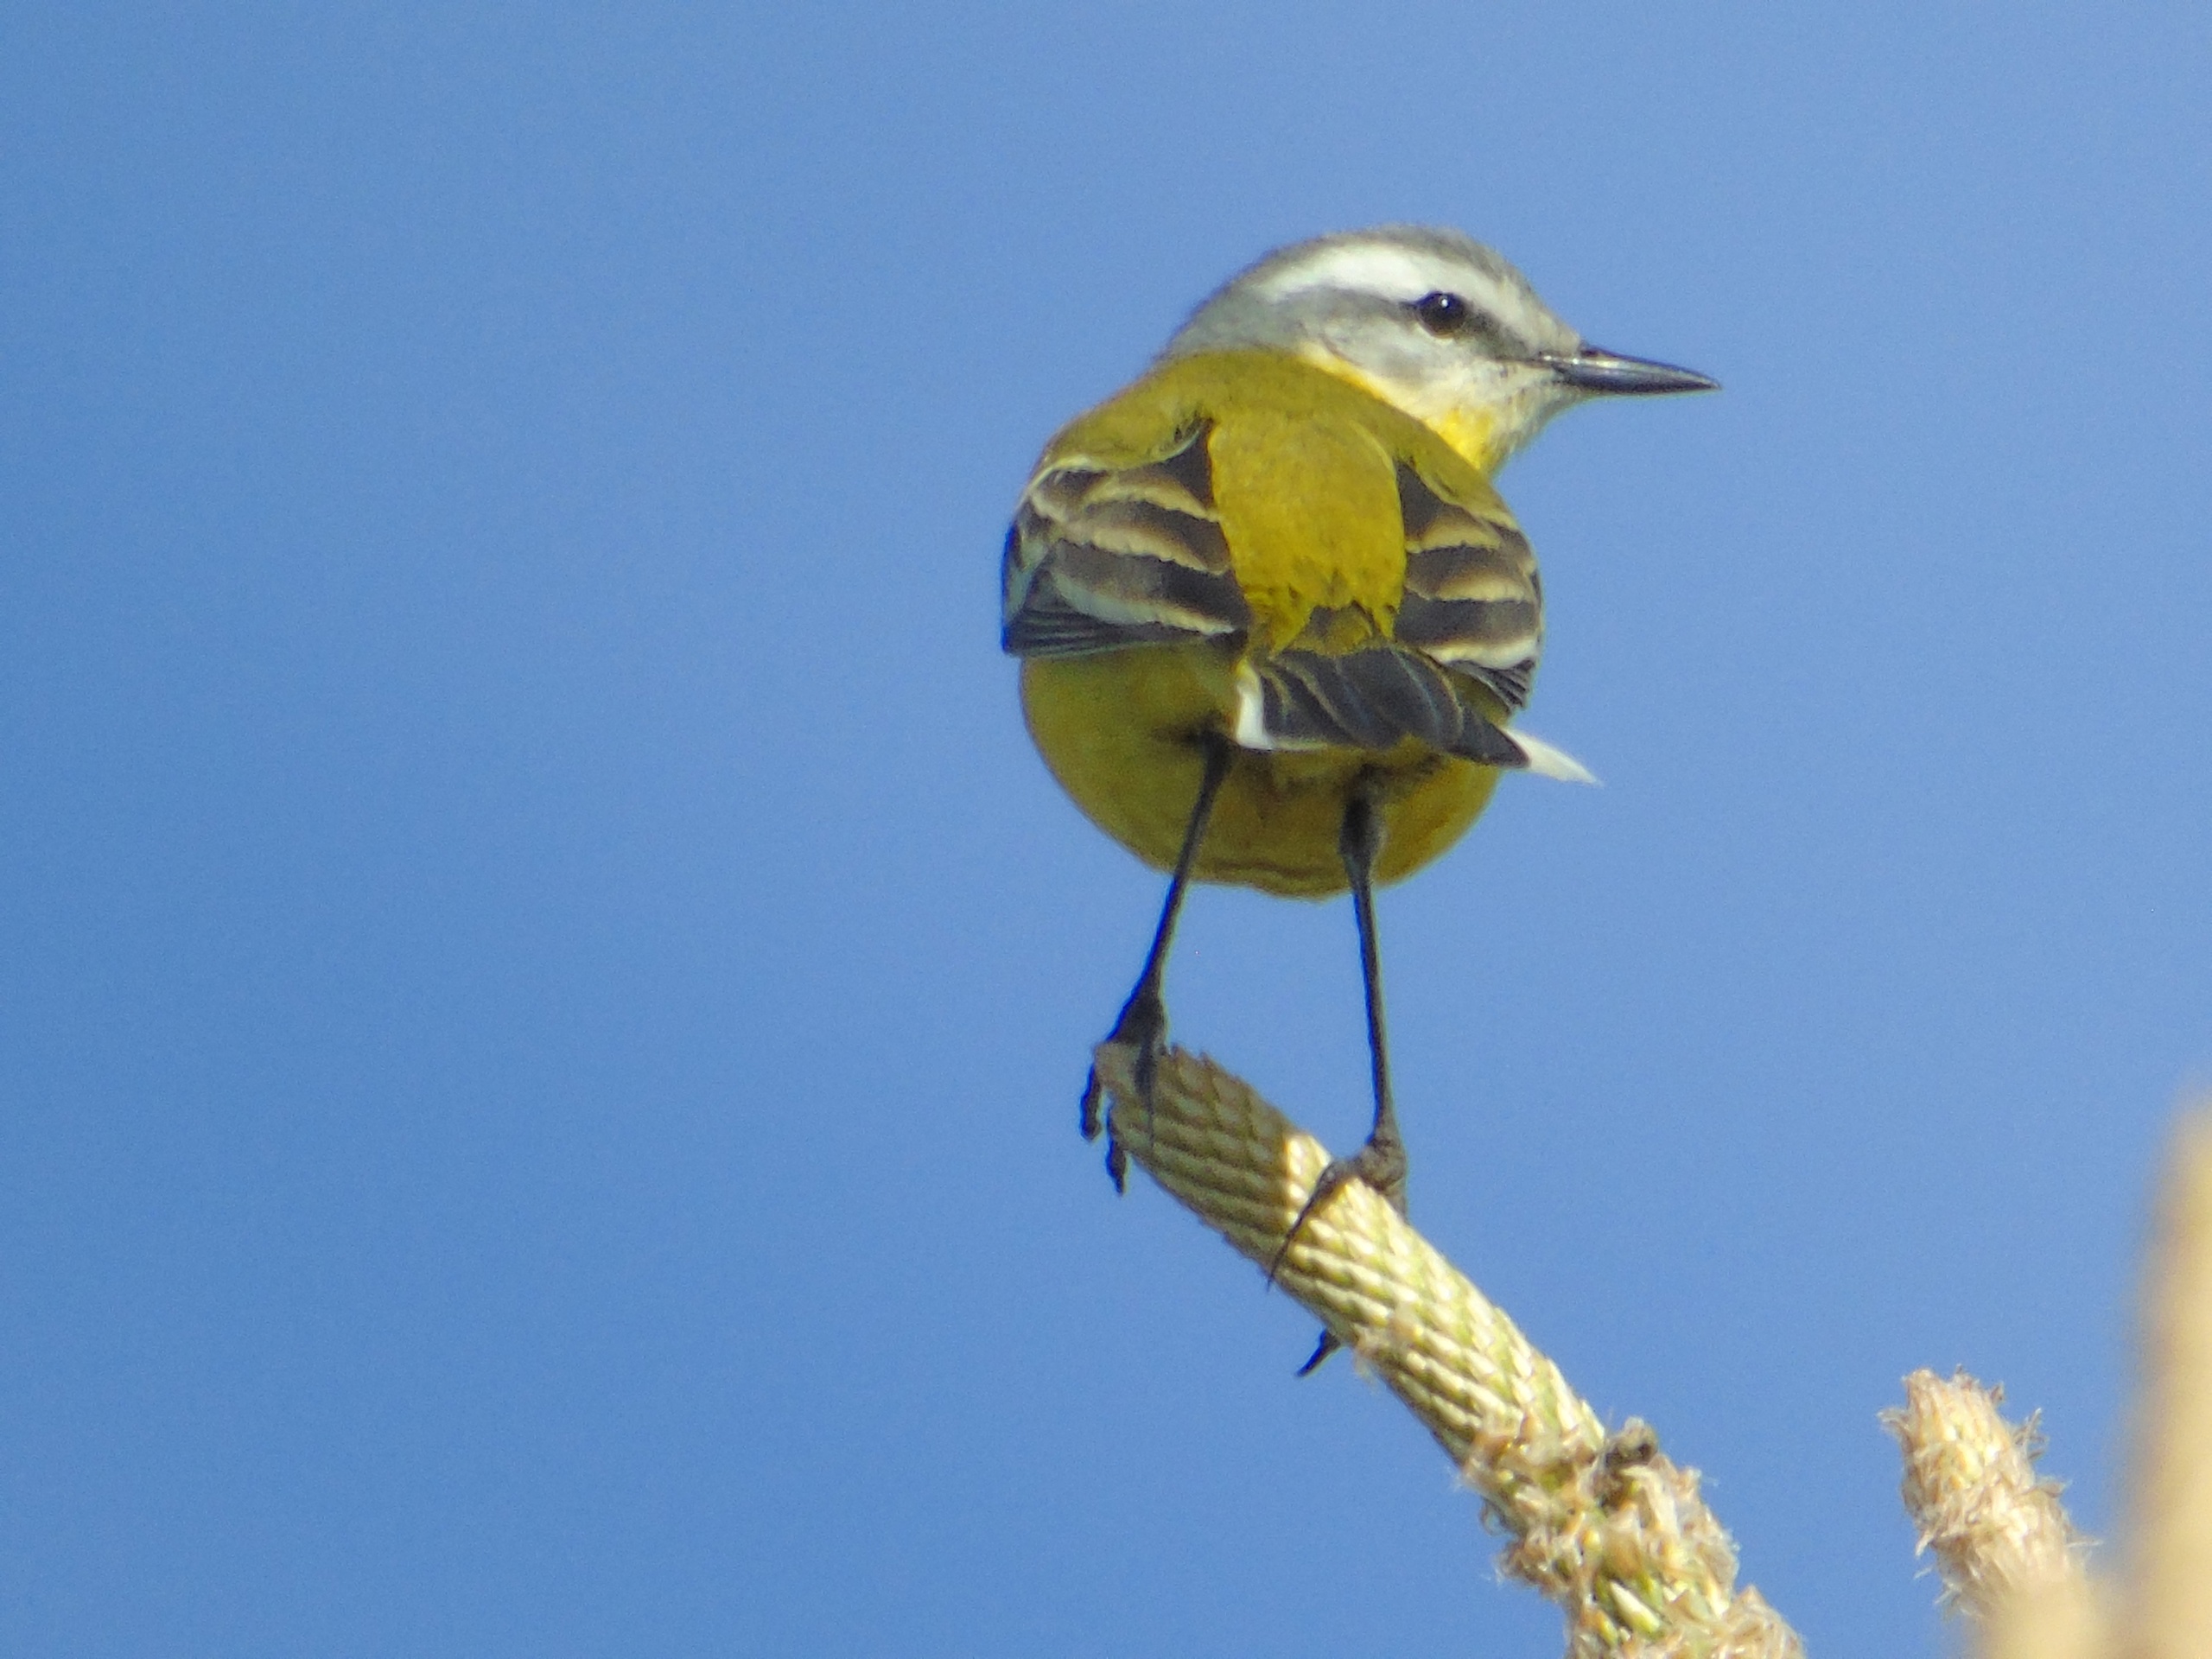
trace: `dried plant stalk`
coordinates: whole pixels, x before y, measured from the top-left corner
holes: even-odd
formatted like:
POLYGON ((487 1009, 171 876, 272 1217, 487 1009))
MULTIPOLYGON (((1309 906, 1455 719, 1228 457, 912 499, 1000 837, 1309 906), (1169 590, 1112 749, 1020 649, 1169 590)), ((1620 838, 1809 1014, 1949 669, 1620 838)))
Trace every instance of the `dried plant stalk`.
POLYGON ((2126 1643, 2132 1659, 2212 1659, 2212 1112, 2202 1108, 2184 1116, 2177 1129, 2159 1201, 2145 1281, 2142 1333, 2142 1405, 2133 1457, 2131 1535, 2132 1580, 2126 1643))
MULTIPOLYGON (((1567 1616, 1570 1659, 1628 1654, 1796 1659, 1799 1639, 1753 1589, 1737 1590, 1732 1542, 1699 1497, 1697 1473, 1672 1465, 1649 1428, 1635 1422, 1611 1436, 1552 1362, 1399 1216, 1362 1184, 1351 1183, 1308 1221, 1286 1256, 1276 1281, 1391 1389, 1431 1432, 1510 1537, 1503 1569, 1554 1599, 1567 1616)), ((1111 1128, 1131 1158, 1251 1261, 1270 1263, 1329 1154, 1239 1080, 1203 1058, 1172 1050, 1160 1063, 1151 1110, 1136 1103, 1127 1050, 1103 1045, 1095 1058, 1114 1102, 1111 1128)))
POLYGON ((2016 1429, 1999 1412, 2001 1391, 1985 1388, 1963 1372, 1947 1381, 1923 1369, 1905 1379, 1906 1404, 1884 1414, 1884 1422, 1899 1440, 1904 1460, 1904 1501, 1918 1533, 1918 1548, 1934 1554, 1948 1602, 1973 1620, 1980 1648, 1993 1659, 2088 1659, 2100 1645, 2095 1605, 2082 1560, 2083 1547, 2058 1499, 2056 1484, 2038 1479, 2032 1465, 2039 1447, 2032 1421, 2016 1429))

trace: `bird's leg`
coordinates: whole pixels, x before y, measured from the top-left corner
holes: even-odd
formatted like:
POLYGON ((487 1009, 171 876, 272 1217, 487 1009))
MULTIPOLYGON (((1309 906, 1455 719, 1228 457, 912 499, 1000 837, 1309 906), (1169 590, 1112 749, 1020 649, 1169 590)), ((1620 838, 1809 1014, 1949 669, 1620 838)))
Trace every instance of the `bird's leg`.
MULTIPOLYGON (((1359 1179, 1383 1198, 1400 1215, 1404 1215, 1408 1159, 1398 1127, 1389 1080, 1385 1022, 1373 900, 1373 873, 1382 844, 1382 827, 1370 793, 1362 788, 1347 803, 1340 832, 1340 852, 1352 892, 1360 947, 1375 1109, 1370 1135, 1357 1153, 1333 1160, 1322 1172, 1274 1255, 1268 1274, 1270 1282, 1306 1221, 1350 1180, 1359 1179)), ((1316 1368, 1339 1344, 1325 1331, 1315 1351, 1299 1373, 1301 1376, 1316 1368)))
POLYGON ((1402 1217, 1406 1211, 1407 1156, 1398 1127, 1389 1077, 1387 1039, 1373 893, 1373 873, 1382 844, 1381 825, 1372 801, 1363 792, 1348 805, 1341 842, 1344 859, 1351 881, 1359 941, 1375 1110, 1370 1136, 1343 1179, 1356 1174, 1386 1199, 1402 1217))
MULTIPOLYGON (((1161 989, 1165 965, 1185 894, 1216 797, 1230 770, 1232 758, 1231 742, 1224 734, 1208 733, 1203 739, 1204 766, 1200 782, 1154 938, 1141 975, 1106 1041, 1135 1048, 1135 1077, 1138 1095, 1149 1111, 1159 1057, 1164 1049, 1167 1020, 1161 989)), ((1080 1126, 1085 1140, 1096 1138, 1101 1129, 1103 1087, 1095 1064, 1088 1077, 1081 1106, 1080 1126)), ((1110 1135, 1105 1161, 1118 1192, 1125 1189, 1127 1154, 1110 1135)))

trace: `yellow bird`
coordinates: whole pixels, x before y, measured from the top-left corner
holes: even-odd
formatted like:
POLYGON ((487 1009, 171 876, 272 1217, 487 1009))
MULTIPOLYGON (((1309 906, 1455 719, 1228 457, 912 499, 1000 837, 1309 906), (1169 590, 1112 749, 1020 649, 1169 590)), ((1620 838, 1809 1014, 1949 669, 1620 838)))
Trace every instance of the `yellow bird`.
MULTIPOLYGON (((1523 276, 1493 251, 1448 229, 1387 226, 1308 241, 1269 253, 1201 304, 1143 377, 1053 436, 1024 491, 1004 545, 1002 645, 1021 660, 1021 697, 1031 736, 1056 779, 1093 823, 1172 880, 1144 967, 1107 1040, 1129 1046, 1147 1097, 1166 1033, 1162 976, 1186 885, 1195 879, 1309 899, 1352 892, 1362 960, 1374 1096, 1373 1128, 1361 1150, 1329 1166, 1298 1219, 1300 1224, 1348 1179, 1362 1179, 1402 1211, 1407 1162, 1390 1089, 1371 891, 1418 870, 1459 839, 1488 802, 1503 770, 1588 780, 1576 762, 1510 724, 1527 701, 1542 639, 1541 588, 1530 548, 1489 479, 1560 411, 1591 397, 1711 390, 1707 376, 1592 347, 1544 306, 1523 276)), ((1081 1103, 1082 1133, 1098 1135, 1101 1086, 1094 1069, 1081 1103)), ((1109 1169, 1122 1183, 1126 1155, 1109 1142, 1109 1169)))

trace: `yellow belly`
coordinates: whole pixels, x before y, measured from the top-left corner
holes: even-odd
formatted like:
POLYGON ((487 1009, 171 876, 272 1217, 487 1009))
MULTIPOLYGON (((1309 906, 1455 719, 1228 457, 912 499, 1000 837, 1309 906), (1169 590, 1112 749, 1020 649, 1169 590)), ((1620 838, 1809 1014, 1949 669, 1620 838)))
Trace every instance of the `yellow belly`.
MULTIPOLYGON (((1215 645, 1173 645, 1024 662, 1020 685, 1027 727, 1049 769, 1082 810, 1099 827, 1155 868, 1173 869, 1200 784, 1205 734, 1225 730, 1234 705, 1233 658, 1215 645)), ((1338 842, 1344 808, 1356 785, 1370 779, 1385 832, 1376 878, 1385 884, 1413 873, 1452 845, 1480 814, 1496 786, 1498 771, 1408 743, 1382 755, 1355 751, 1263 752, 1239 748, 1217 801, 1194 874, 1202 880, 1251 887, 1281 895, 1321 898, 1347 890, 1338 842)))

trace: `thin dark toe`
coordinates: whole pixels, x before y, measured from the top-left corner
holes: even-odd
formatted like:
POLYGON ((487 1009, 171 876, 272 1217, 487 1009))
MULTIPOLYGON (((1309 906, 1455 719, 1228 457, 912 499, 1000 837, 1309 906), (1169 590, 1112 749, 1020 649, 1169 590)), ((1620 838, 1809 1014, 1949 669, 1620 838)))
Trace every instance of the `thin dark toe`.
MULTIPOLYGON (((1134 1051, 1133 1078, 1138 1096, 1148 1109, 1152 1103, 1159 1059, 1164 1049, 1166 1019, 1163 1000, 1140 986, 1122 1007, 1104 1043, 1134 1051)), ((1096 1139, 1104 1122, 1105 1089, 1095 1062, 1088 1075, 1080 1108, 1079 1125, 1084 1140, 1096 1139)))
MULTIPOLYGON (((1107 1135, 1105 1166, 1118 1192, 1125 1192, 1128 1156, 1114 1128, 1107 1127, 1105 1109, 1107 1090, 1095 1062, 1090 1071, 1081 1104, 1080 1126, 1085 1140, 1095 1140, 1104 1128, 1107 1135)), ((1160 1050, 1154 1045, 1138 1046, 1132 1065, 1134 1088, 1149 1122, 1160 1050)), ((1107 1039, 1109 1044, 1127 1046, 1118 1033, 1107 1039)))
POLYGON ((1103 1125, 1103 1084, 1095 1063, 1089 1071, 1080 1105, 1079 1126, 1083 1138, 1087 1141, 1096 1140, 1103 1125))
POLYGON ((1284 1236, 1270 1262, 1265 1278, 1270 1287, 1277 1277, 1291 1248, 1311 1217, 1356 1173, 1351 1167, 1351 1160, 1339 1158, 1326 1166, 1284 1236))
MULTIPOLYGON (((1356 1179, 1376 1192, 1402 1217, 1406 1213, 1405 1197, 1407 1160, 1402 1146, 1393 1143, 1380 1145, 1371 1141, 1352 1154, 1334 1160, 1325 1167, 1270 1262, 1266 1280, 1272 1285, 1287 1255, 1287 1252, 1310 1219, 1345 1185, 1356 1179)), ((1326 1354, 1324 1351, 1311 1363, 1318 1364, 1326 1354)))
POLYGON ((1332 1333, 1325 1329, 1321 1333, 1313 1353, 1299 1369, 1295 1376, 1303 1377, 1312 1374, 1334 1352, 1342 1346, 1340 1340, 1332 1333))

